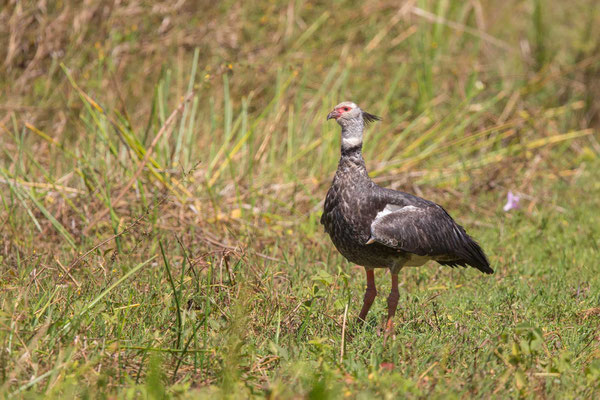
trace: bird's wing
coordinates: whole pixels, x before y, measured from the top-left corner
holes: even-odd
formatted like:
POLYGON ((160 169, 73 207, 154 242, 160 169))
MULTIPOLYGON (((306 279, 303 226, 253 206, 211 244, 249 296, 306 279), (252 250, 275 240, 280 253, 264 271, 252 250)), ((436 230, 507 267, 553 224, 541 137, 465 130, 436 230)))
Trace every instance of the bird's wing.
POLYGON ((477 243, 451 218, 443 208, 433 204, 412 205, 402 206, 391 204, 387 204, 384 209, 377 214, 371 224, 371 242, 377 242, 389 247, 423 256, 429 256, 443 263, 447 263, 451 265, 461 265, 468 264, 488 274, 493 272, 484 253, 477 243))
POLYGON ((458 245, 458 234, 453 228, 452 224, 432 207, 419 207, 411 205, 403 206, 388 204, 382 211, 377 214, 371 225, 371 239, 389 247, 424 256, 430 256, 445 255, 458 245))
POLYGON ((334 207, 335 203, 335 199, 337 195, 337 188, 332 185, 329 189, 327 193, 326 198, 324 203, 323 212, 321 216, 320 223, 324 225, 326 225, 326 221, 329 215, 334 207))

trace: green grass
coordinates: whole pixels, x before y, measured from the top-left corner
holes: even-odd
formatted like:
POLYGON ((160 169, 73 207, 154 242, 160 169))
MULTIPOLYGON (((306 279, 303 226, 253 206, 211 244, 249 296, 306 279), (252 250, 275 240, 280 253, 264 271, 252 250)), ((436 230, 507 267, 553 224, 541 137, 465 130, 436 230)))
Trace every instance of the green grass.
POLYGON ((212 5, 181 2, 168 7, 141 0, 110 6, 100 2, 83 6, 9 4, 0 11, 0 34, 10 45, 0 47, 0 277, 0 392, 7 397, 163 398, 170 397, 370 398, 374 397, 596 398, 600 390, 600 285, 598 274, 600 167, 598 80, 600 76, 600 10, 594 2, 416 1, 399 10, 394 1, 319 3, 297 0, 248 4, 231 1, 212 5), (420 194, 443 205, 484 247, 497 274, 430 265, 401 271, 401 297, 394 336, 384 347, 381 332, 390 281, 387 271, 376 271, 379 295, 363 329, 355 325, 365 284, 364 271, 344 260, 334 249, 319 223, 323 199, 339 158, 339 127, 324 120, 333 105, 347 99, 384 118, 367 131, 364 152, 372 177, 382 185, 420 194), (520 210, 501 211, 508 189, 522 195, 520 210))

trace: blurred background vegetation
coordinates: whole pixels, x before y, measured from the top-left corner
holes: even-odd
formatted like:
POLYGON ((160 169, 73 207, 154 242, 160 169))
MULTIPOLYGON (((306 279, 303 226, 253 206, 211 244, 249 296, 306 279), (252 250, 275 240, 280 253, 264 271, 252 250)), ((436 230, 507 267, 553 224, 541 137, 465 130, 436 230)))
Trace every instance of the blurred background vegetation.
POLYGON ((205 394, 338 397, 372 394, 491 396, 505 391, 530 397, 575 392, 588 396, 600 376, 596 322, 598 293, 593 270, 573 270, 593 263, 598 246, 594 198, 598 193, 600 102, 600 6, 596 0, 556 1, 529 0, 287 1, 4 1, 0 5, 0 258, 2 282, 0 382, 5 393, 31 392, 57 396, 83 394, 86 386, 121 395, 181 395, 190 386, 205 394), (408 304, 394 345, 382 348, 375 321, 348 344, 340 333, 360 301, 363 275, 334 252, 318 223, 323 199, 339 158, 339 127, 324 120, 332 106, 347 99, 384 118, 367 132, 364 153, 372 176, 379 184, 424 195, 452 210, 480 238, 498 272, 491 280, 476 280, 488 295, 482 306, 481 287, 469 286, 475 275, 436 267, 407 272, 403 286, 408 304), (522 196, 520 212, 505 214, 500 211, 508 189, 522 196), (555 334, 580 326, 568 354, 555 334), (455 354, 445 346, 467 331, 474 336, 455 354), (572 321, 555 313, 532 313, 551 304, 571 311, 572 321), (438 314, 457 330, 440 335, 438 314), (534 298, 530 288, 545 282, 552 288, 534 298), (405 346, 418 330, 423 343, 405 346), (476 310, 451 316, 466 304, 476 310), (474 345, 487 361, 473 357, 474 345), (509 315, 507 331, 497 331, 509 315), (446 300, 431 303, 432 293, 446 300), (556 303, 568 296, 571 305, 556 303))

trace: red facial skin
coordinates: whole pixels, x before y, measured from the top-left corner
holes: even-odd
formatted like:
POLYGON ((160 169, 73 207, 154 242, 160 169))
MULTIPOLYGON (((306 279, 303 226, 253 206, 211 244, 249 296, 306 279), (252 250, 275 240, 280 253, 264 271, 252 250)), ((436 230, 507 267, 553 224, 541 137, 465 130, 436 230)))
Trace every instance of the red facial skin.
POLYGON ((340 117, 342 113, 350 111, 350 107, 346 106, 342 107, 341 107, 337 109, 338 113, 339 111, 340 117))
POLYGON ((351 110, 351 108, 347 106, 343 106, 335 109, 328 115, 328 119, 332 118, 339 119, 340 116, 345 112, 347 112, 351 110))

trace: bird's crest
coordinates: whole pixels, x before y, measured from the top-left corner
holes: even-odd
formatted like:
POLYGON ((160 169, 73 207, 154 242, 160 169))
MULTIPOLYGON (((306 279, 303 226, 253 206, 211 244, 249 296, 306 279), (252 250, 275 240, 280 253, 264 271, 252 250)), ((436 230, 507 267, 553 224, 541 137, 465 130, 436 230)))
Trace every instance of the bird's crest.
POLYGON ((368 125, 373 122, 382 120, 381 119, 381 117, 362 111, 362 114, 365 125, 368 125))

